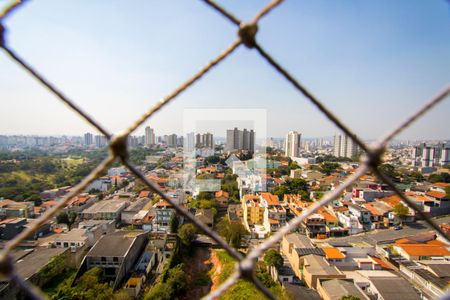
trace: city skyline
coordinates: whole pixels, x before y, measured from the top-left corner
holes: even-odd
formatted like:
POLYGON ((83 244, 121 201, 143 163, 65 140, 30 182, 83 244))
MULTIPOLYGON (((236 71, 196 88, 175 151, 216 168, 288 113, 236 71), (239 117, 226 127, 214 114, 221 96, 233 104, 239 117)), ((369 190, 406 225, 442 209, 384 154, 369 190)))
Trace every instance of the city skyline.
MULTIPOLYGON (((297 3, 293 1, 285 4, 262 22, 265 29, 257 37, 275 57, 362 138, 370 139, 378 137, 403 120, 442 88, 450 74, 450 45, 448 19, 448 4, 444 1, 380 1, 376 2, 356 1, 353 6, 322 1, 297 3), (298 39, 291 39, 293 33, 298 34, 298 39)), ((116 132, 125 128, 160 98, 167 94, 228 45, 236 35, 234 28, 201 3, 180 1, 176 6, 161 2, 155 10, 143 1, 139 10, 122 5, 109 5, 100 24, 96 16, 105 6, 95 3, 88 12, 83 3, 42 1, 37 4, 32 2, 6 21, 8 43, 66 94, 111 131, 116 132), (167 15, 183 23, 183 34, 176 34, 177 39, 167 39, 180 31, 179 25, 166 24, 167 15), (84 16, 83 24, 74 16, 84 16), (186 55, 179 55, 179 48, 184 49, 186 55), (123 20, 119 25, 116 21, 118 15, 123 20), (37 38, 36 32, 46 32, 37 38)), ((166 108, 159 112, 139 129, 137 135, 147 126, 164 128, 166 134, 182 131, 181 116, 185 108, 199 107, 206 108, 228 107, 268 109, 268 136, 282 137, 293 128, 298 128, 306 136, 331 136, 337 129, 250 50, 239 50, 166 108)), ((10 61, 1 57, 0 66, 3 70, 0 82, 0 98, 10 100, 0 114, 2 134, 38 134, 42 135, 75 134, 80 135, 92 129, 10 61)), ((448 139, 449 118, 444 113, 450 109, 450 101, 445 101, 406 131, 401 137, 408 139, 448 139)), ((244 3, 223 3, 232 11, 239 12, 241 19, 250 18, 262 5, 258 0, 244 3)))

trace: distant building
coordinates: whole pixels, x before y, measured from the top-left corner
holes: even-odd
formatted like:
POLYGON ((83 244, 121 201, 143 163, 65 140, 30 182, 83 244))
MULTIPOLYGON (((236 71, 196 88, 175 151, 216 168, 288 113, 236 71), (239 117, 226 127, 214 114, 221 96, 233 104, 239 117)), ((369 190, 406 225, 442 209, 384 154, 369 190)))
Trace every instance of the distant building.
POLYGON ((301 134, 296 131, 289 131, 289 132, 286 137, 285 144, 285 156, 288 157, 300 157, 301 138, 301 134))
POLYGON ((214 148, 213 134, 209 133, 204 133, 206 134, 202 134, 201 139, 201 141, 202 147, 209 148, 214 148))
POLYGON ((187 133, 186 138, 186 142, 184 145, 184 151, 187 152, 192 152, 195 150, 196 146, 196 137, 194 132, 189 132, 191 133, 187 133))
POLYGON ((85 133, 84 136, 84 145, 89 146, 93 144, 93 134, 89 133, 85 133))
POLYGON ((148 126, 145 129, 145 144, 146 146, 150 146, 155 145, 155 136, 154 129, 148 126))
POLYGON ((345 135, 335 135, 334 140, 334 150, 333 155, 336 157, 345 157, 350 158, 354 157, 357 153, 358 151, 358 147, 356 143, 349 137, 345 135))
POLYGON ((237 128, 231 130, 227 130, 226 151, 232 151, 246 150, 254 153, 255 147, 255 132, 252 130, 243 129, 242 131, 237 128))
POLYGON ((106 146, 107 142, 107 140, 105 136, 101 135, 96 135, 95 138, 95 146, 98 148, 102 148, 106 146))
POLYGON ((176 147, 178 143, 177 143, 178 141, 177 136, 176 134, 172 134, 168 136, 167 135, 167 139, 166 142, 168 147, 176 147))
POLYGON ((448 165, 450 164, 450 144, 445 144, 443 143, 435 145, 428 145, 424 143, 418 146, 414 147, 412 153, 412 161, 414 166, 423 167, 430 167, 448 165))

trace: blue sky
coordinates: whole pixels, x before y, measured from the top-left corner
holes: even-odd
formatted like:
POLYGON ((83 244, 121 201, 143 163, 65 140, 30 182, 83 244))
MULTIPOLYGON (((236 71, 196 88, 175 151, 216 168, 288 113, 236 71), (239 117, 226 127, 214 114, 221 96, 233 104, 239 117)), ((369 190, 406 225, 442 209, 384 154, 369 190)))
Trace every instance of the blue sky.
MULTIPOLYGON (((40 0, 30 2, 6 20, 8 44, 70 97, 113 132, 126 127, 143 112, 213 58, 236 38, 236 27, 200 1, 136 1, 40 0)), ((288 0, 262 20, 257 38, 264 48, 363 138, 375 138, 399 123, 450 82, 450 3, 444 0, 381 0, 377 1, 355 0, 288 0)), ((267 108, 268 136, 283 137, 290 130, 297 130, 307 137, 333 135, 337 129, 297 92, 254 51, 241 46, 235 53, 146 123, 156 128, 156 134, 182 133, 183 108, 267 108)), ((0 134, 81 134, 92 129, 2 53, 0 57, 0 98, 3 104, 0 113, 0 134)), ((412 139, 450 139, 450 99, 448 99, 406 131, 401 137, 412 139)), ((249 20, 267 1, 220 1, 241 20, 249 20)), ((8 2, 0 0, 0 6, 8 2)))

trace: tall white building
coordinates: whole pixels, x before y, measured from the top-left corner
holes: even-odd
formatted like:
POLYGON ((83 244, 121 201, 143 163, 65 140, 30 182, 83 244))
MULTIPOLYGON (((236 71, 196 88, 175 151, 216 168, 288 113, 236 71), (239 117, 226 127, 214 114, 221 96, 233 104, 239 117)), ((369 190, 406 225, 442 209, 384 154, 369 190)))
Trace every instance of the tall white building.
POLYGON ((345 135, 335 135, 334 140, 334 156, 337 157, 343 157, 352 158, 356 155, 358 151, 358 147, 356 143, 349 137, 345 135))
POLYGON ((97 148, 101 148, 106 146, 107 142, 107 140, 105 136, 101 135, 96 135, 95 138, 95 144, 97 148))
POLYGON ((155 145, 155 138, 154 129, 147 126, 145 129, 145 145, 148 146, 155 145))
POLYGON ((191 133, 187 133, 186 139, 186 143, 184 145, 184 151, 186 152, 190 152, 194 151, 196 146, 195 141, 195 133, 193 132, 189 132, 191 133))
POLYGON ((288 157, 300 157, 301 147, 301 134, 296 131, 288 131, 290 132, 286 135, 285 146, 285 156, 288 157))
POLYGON ((450 165, 450 144, 443 144, 445 143, 434 145, 428 145, 424 143, 413 148, 412 154, 413 166, 428 167, 450 165))

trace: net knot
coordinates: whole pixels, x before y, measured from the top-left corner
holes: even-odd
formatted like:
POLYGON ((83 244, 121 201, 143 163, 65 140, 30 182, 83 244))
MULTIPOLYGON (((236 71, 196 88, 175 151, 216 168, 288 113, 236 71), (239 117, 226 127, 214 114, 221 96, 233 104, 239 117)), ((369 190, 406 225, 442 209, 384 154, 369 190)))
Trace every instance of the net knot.
POLYGON ((368 166, 373 169, 376 169, 381 165, 382 161, 382 157, 385 150, 385 148, 383 147, 379 147, 374 149, 373 149, 367 153, 366 154, 362 159, 362 162, 368 166))
POLYGON ((255 23, 241 23, 240 28, 238 32, 238 34, 245 46, 249 48, 253 48, 256 44, 256 42, 255 37, 258 30, 258 25, 255 23))
POLYGON ((109 147, 114 156, 118 157, 122 160, 126 160, 128 157, 128 151, 127 146, 128 136, 124 131, 123 133, 119 133, 113 136, 109 147))
POLYGON ((240 262, 238 266, 241 277, 242 278, 246 280, 252 281, 253 277, 253 272, 255 261, 247 258, 240 262))

